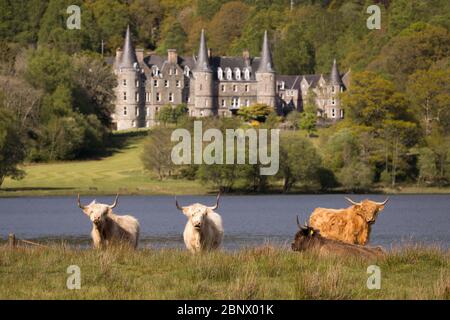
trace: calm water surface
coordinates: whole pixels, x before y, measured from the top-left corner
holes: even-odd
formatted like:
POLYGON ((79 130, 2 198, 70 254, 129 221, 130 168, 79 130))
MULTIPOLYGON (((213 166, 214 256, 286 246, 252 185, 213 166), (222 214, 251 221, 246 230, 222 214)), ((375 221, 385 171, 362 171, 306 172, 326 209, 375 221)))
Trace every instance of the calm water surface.
MULTIPOLYGON (((349 206, 343 195, 262 195, 260 196, 223 196, 218 211, 222 216, 225 230, 224 247, 228 249, 235 249, 246 246, 253 246, 268 242, 281 245, 290 244, 296 231, 295 215, 299 215, 301 222, 305 221, 315 207, 341 208, 349 206)), ((76 205, 76 197, 27 197, 23 198, 0 198, 0 236, 4 241, 9 233, 14 233, 21 239, 37 239, 43 241, 64 241, 82 246, 89 246, 90 221, 76 205)), ((450 195, 397 195, 391 197, 389 202, 381 213, 372 229, 371 244, 388 247, 412 243, 433 244, 450 248, 450 195)), ((183 247, 182 233, 187 219, 175 207, 173 197, 165 196, 122 196, 115 210, 117 214, 131 214, 139 219, 141 226, 141 247, 183 247)), ((196 202, 213 205, 215 198, 211 196, 183 196, 178 198, 182 206, 196 202)), ((384 200, 384 196, 377 195, 351 196, 356 201, 368 198, 378 201, 384 200)), ((98 202, 113 203, 113 197, 97 197, 98 202)), ((94 199, 90 197, 82 197, 82 202, 87 203, 94 199)))

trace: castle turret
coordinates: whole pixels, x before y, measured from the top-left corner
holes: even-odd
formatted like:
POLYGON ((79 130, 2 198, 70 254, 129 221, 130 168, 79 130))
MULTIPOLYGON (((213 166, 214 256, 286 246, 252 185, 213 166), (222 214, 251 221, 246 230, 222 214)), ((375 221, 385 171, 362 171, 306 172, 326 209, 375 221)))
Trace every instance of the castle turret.
POLYGON ((333 64, 331 71, 328 87, 328 96, 327 103, 325 107, 325 112, 328 118, 336 119, 340 119, 344 117, 343 109, 341 107, 340 102, 339 95, 345 88, 345 87, 338 69, 336 59, 334 59, 333 64))
POLYGON ((143 83, 139 65, 135 50, 132 43, 129 25, 126 32, 123 50, 116 53, 116 61, 115 72, 117 76, 118 84, 116 88, 116 108, 115 113, 113 116, 113 122, 117 130, 122 130, 141 126, 142 106, 141 107, 143 83))
POLYGON ((208 52, 204 30, 202 30, 201 34, 198 54, 195 66, 192 72, 193 76, 193 80, 191 83, 191 90, 193 90, 191 97, 195 97, 193 103, 193 107, 190 114, 197 117, 214 115, 216 111, 213 104, 213 73, 209 61, 208 52))
POLYGON ((266 104, 272 107, 275 107, 275 72, 273 68, 272 60, 269 43, 267 31, 265 31, 259 66, 255 73, 257 84, 257 99, 258 103, 266 104))

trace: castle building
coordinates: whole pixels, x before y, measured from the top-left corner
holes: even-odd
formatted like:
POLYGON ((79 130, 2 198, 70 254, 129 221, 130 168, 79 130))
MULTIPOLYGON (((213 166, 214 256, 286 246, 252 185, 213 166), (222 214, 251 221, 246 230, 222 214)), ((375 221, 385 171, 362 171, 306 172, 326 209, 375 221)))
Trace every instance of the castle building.
POLYGON ((113 129, 124 130, 132 128, 149 127, 157 124, 157 113, 163 106, 170 105, 187 104, 189 116, 200 117, 216 115, 221 116, 232 116, 241 108, 260 103, 269 105, 280 114, 286 114, 293 110, 301 111, 306 101, 314 101, 317 107, 318 116, 329 121, 336 121, 344 117, 338 94, 347 88, 350 80, 350 71, 343 75, 339 73, 335 60, 330 75, 278 75, 273 65, 267 30, 264 34, 263 44, 260 57, 251 57, 247 49, 241 57, 213 56, 208 48, 204 30, 201 31, 199 49, 196 57, 179 56, 176 50, 169 49, 166 57, 152 54, 144 55, 144 50, 133 48, 129 26, 126 33, 123 49, 117 50, 114 63, 114 72, 119 83, 115 89, 116 98, 115 111, 112 115, 113 129))

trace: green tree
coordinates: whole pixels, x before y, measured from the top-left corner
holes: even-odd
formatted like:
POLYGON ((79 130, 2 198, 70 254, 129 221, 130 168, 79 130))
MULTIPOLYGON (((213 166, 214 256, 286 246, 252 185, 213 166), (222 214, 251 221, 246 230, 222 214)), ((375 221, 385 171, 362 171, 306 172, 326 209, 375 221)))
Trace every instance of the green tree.
POLYGON ((174 169, 173 163, 171 159, 172 146, 173 144, 170 139, 171 135, 171 130, 163 128, 155 128, 150 132, 149 136, 145 142, 143 152, 141 156, 141 160, 146 170, 155 172, 161 181, 171 175, 174 169))
POLYGON ((177 124, 181 119, 181 118, 186 116, 188 110, 186 105, 184 104, 180 104, 175 106, 171 105, 167 105, 163 106, 157 114, 156 119, 160 122, 165 125, 168 124, 177 124))
POLYGON ((164 32, 162 39, 157 50, 159 54, 166 54, 168 49, 176 49, 179 54, 185 53, 185 45, 187 41, 187 35, 179 22, 175 21, 174 23, 169 25, 165 28, 168 30, 164 32))
POLYGON ((238 115, 242 117, 245 121, 252 121, 252 120, 260 122, 264 122, 268 116, 272 111, 271 107, 265 104, 261 104, 257 103, 259 104, 255 104, 248 107, 243 107, 238 110, 238 115))
POLYGON ((305 186, 310 187, 320 183, 318 172, 321 165, 321 159, 312 143, 307 139, 296 134, 289 133, 281 136, 280 143, 280 152, 279 156, 280 162, 280 166, 278 176, 283 179, 283 192, 288 192, 296 183, 301 183, 305 186))
POLYGON ((352 78, 352 83, 349 89, 342 94, 342 104, 346 112, 347 118, 352 122, 358 125, 363 125, 371 127, 378 128, 382 125, 382 121, 386 119, 398 119, 409 120, 411 117, 408 111, 408 104, 405 96, 397 91, 393 83, 371 72, 363 72, 359 73, 355 73, 352 78))
POLYGON ((226 54, 230 45, 231 44, 239 39, 241 35, 243 27, 246 23, 251 9, 244 3, 236 1, 225 3, 210 22, 208 28, 208 45, 212 48, 214 48, 216 54, 226 54))
POLYGON ((10 177, 14 179, 20 179, 24 176, 24 172, 17 167, 21 164, 24 159, 26 154, 19 128, 19 124, 17 120, 10 111, 3 107, 3 99, 0 95, 0 170, 0 188, 6 177, 10 177))
POLYGON ((282 34, 281 40, 278 41, 275 47, 274 54, 274 63, 278 72, 282 74, 290 74, 294 75, 303 74, 313 74, 315 69, 315 51, 313 46, 304 35, 302 31, 296 23, 295 25, 288 26, 282 34))
POLYGON ((445 70, 429 70, 425 71, 419 70, 410 77, 407 86, 407 90, 409 101, 411 101, 414 112, 420 120, 426 135, 430 135, 434 128, 445 132, 450 133, 450 67, 445 70))

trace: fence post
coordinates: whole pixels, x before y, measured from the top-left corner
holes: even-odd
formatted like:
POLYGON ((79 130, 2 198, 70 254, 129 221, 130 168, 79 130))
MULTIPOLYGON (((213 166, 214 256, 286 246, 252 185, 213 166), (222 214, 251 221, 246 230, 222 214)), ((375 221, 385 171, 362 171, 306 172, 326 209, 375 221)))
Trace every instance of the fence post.
POLYGON ((11 233, 10 235, 9 233, 8 242, 10 247, 13 248, 16 246, 16 239, 15 234, 11 233))

